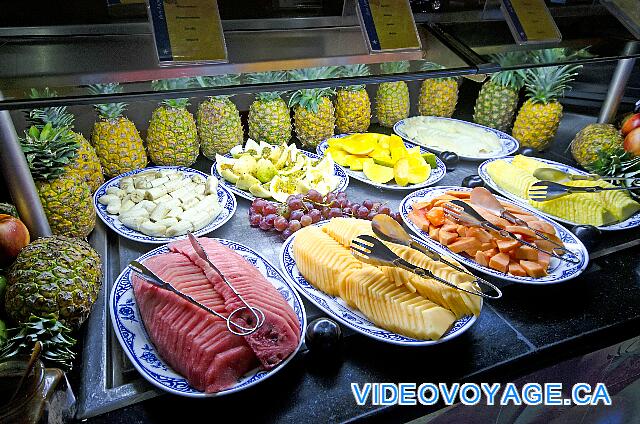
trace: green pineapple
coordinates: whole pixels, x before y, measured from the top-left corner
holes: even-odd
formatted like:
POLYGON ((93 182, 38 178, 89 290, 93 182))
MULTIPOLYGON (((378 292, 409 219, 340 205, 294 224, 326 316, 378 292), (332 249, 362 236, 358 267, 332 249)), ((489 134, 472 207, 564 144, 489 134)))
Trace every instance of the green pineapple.
MULTIPOLYGON (((294 109, 294 125, 297 136, 303 146, 315 148, 320 142, 334 135, 335 121, 335 109, 330 98, 336 91, 330 88, 316 88, 312 89, 303 89, 293 92, 288 105, 294 109)), ((328 79, 336 76, 338 70, 334 67, 318 67, 291 71, 290 75, 293 80, 302 81, 308 81, 328 79)))
MULTIPOLYGON (((450 118, 454 113, 458 98, 458 79, 451 77, 449 78, 431 78, 427 79, 422 82, 418 101, 418 110, 421 116, 437 116, 450 118)), ((427 62, 421 65, 421 70, 426 71, 431 70, 444 69, 443 66, 431 62, 427 62)))
MULTIPOLYGON (((386 127, 392 127, 397 122, 408 117, 410 110, 410 103, 408 85, 403 81, 387 82, 379 84, 376 94, 376 114, 379 124, 386 127)), ((380 69, 382 73, 387 74, 404 73, 408 71, 410 66, 409 61, 401 61, 397 62, 387 62, 380 65, 380 69)))
MULTIPOLYGON (((337 90, 336 97, 336 125, 339 133, 349 133, 366 132, 370 126, 371 116, 371 103, 365 85, 352 85, 343 87, 337 90)), ((363 64, 341 66, 341 77, 354 77, 371 75, 368 66, 363 64)))
MULTIPOLYGON (((524 70, 508 70, 495 73, 490 76, 488 81, 483 84, 475 103, 473 119, 476 123, 503 131, 507 131, 510 127, 516 113, 520 90, 524 84, 524 70)), ((507 53, 492 55, 491 58, 503 67, 508 67, 523 63, 526 58, 525 54, 521 52, 507 52, 507 53)))
MULTIPOLYGON (((197 124, 198 134, 200 138, 202 153, 210 159, 215 159, 216 154, 225 155, 236 145, 243 144, 244 134, 238 109, 227 95, 210 97, 199 105, 197 112, 197 124)), ((201 87, 220 87, 240 84, 239 75, 228 74, 211 77, 200 77, 196 78, 201 87)))
MULTIPOLYGON (((164 99, 158 108, 154 110, 147 132, 147 151, 152 162, 157 165, 168 166, 190 166, 196 161, 200 148, 194 116, 187 109, 189 102, 188 98, 164 99)), ((157 91, 184 89, 189 87, 190 80, 186 78, 153 81, 152 88, 157 91)))
MULTIPOLYGON (((291 138, 292 126, 290 112, 288 105, 282 98, 283 92, 278 91, 257 93, 249 109, 248 119, 249 137, 256 141, 277 145, 282 144, 287 144, 291 138)), ((287 81, 287 76, 285 72, 275 71, 250 74, 246 77, 248 83, 255 84, 260 84, 282 82, 287 81)))
MULTIPOLYGON (((68 110, 66 106, 59 106, 57 107, 47 107, 31 110, 28 115, 27 119, 30 124, 42 129, 47 123, 51 123, 53 127, 67 127, 75 139, 79 146, 75 160, 70 163, 68 171, 76 174, 86 181, 93 194, 104 182, 104 178, 101 166, 95 150, 82 134, 73 131, 73 125, 74 117, 68 110)), ((40 91, 31 88, 30 94, 30 98, 44 98, 57 97, 57 92, 46 88, 40 91)))
MULTIPOLYGON (((94 106, 100 118, 94 125, 91 141, 95 149, 105 176, 111 178, 130 171, 146 167, 148 161, 143 142, 138 131, 133 122, 122 115, 127 106, 127 103, 120 103, 98 104, 94 106)), ((108 84, 97 84, 89 87, 89 91, 94 95, 107 94, 113 94, 122 92, 122 87, 115 83, 108 84)))
POLYGON ((65 127, 55 128, 48 122, 40 131, 35 125, 30 128, 20 142, 38 191, 40 199, 53 233, 71 237, 85 237, 94 229, 96 216, 92 200, 91 191, 85 180, 75 172, 69 169, 69 165, 76 159, 79 145, 72 133, 65 127))

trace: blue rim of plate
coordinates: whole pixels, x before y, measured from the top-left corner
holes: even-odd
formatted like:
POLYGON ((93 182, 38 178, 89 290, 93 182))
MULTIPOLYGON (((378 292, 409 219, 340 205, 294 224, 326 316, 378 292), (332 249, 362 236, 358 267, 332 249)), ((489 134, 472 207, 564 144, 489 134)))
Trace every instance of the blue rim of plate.
MULTIPOLYGON (((383 184, 372 181, 365 176, 363 172, 359 171, 353 171, 346 167, 341 167, 349 177, 378 188, 390 190, 414 190, 420 188, 429 186, 434 184, 441 180, 446 175, 446 165, 436 156, 437 168, 431 170, 429 178, 424 182, 417 184, 410 184, 406 186, 400 186, 394 183, 392 184, 387 183, 383 184)), ((328 138, 319 144, 316 148, 317 154, 323 157, 328 147, 328 138)), ((421 153, 426 153, 430 151, 422 146, 415 145, 407 141, 404 141, 406 148, 419 147, 421 153)), ((329 138, 342 138, 350 134, 340 134, 329 138)))
MULTIPOLYGON (((279 257, 281 268, 284 272, 285 278, 306 298, 316 306, 332 317, 353 330, 361 334, 376 340, 392 344, 404 346, 430 346, 446 342, 459 336, 468 330, 477 320, 477 316, 467 316, 455 321, 450 329, 438 340, 421 340, 401 335, 379 327, 361 313, 346 305, 344 301, 334 296, 329 295, 311 285, 299 272, 294 259, 292 245, 297 233, 293 233, 282 245, 279 257)), ((322 221, 313 225, 320 227, 325 225, 330 221, 322 221)))
MULTIPOLYGON (((214 161, 211 167, 211 174, 218 179, 221 184, 230 191, 241 197, 251 201, 252 201, 257 197, 246 191, 238 189, 235 185, 225 180, 218 172, 216 168, 216 162, 214 161)), ((348 187, 349 181, 349 177, 340 166, 334 163, 334 175, 340 178, 340 180, 337 186, 333 191, 338 192, 343 191, 348 187)), ((322 157, 314 153, 299 149, 298 151, 315 160, 323 158, 322 157)), ((223 156, 232 159, 232 154, 228 153, 223 156)), ((270 200, 276 200, 272 199, 267 199, 270 200)))
POLYGON ((550 219, 538 213, 534 209, 500 196, 495 196, 500 200, 514 205, 533 214, 539 219, 553 225, 558 236, 569 250, 576 252, 581 262, 574 264, 552 258, 548 275, 541 278, 519 277, 499 272, 490 268, 482 266, 473 260, 462 255, 454 253, 444 246, 430 238, 428 234, 420 229, 407 217, 412 208, 412 204, 418 201, 423 201, 442 194, 449 190, 460 191, 471 191, 471 189, 457 186, 438 186, 419 190, 408 195, 400 203, 400 213, 406 225, 425 243, 440 253, 454 258, 463 264, 469 267, 499 279, 524 284, 544 285, 561 283, 576 277, 586 269, 589 261, 589 254, 582 242, 572 233, 562 226, 550 219))
MULTIPOLYGON (((205 178, 209 176, 205 173, 191 168, 178 166, 157 166, 155 167, 149 167, 128 172, 115 177, 101 185, 93 196, 93 203, 98 216, 109 228, 121 236, 137 242, 156 244, 165 244, 180 238, 184 236, 168 237, 157 237, 149 236, 135 230, 125 227, 119 220, 117 216, 108 214, 106 210, 106 206, 99 203, 97 199, 106 193, 107 188, 117 185, 122 178, 151 170, 174 170, 183 172, 188 175, 199 175, 205 178)), ((230 191, 218 184, 217 189, 218 200, 222 208, 221 212, 211 223, 192 234, 199 236, 207 234, 222 226, 232 217, 236 210, 237 206, 237 202, 234 196, 230 191)))
MULTIPOLYGON (((518 141, 514 137, 499 130, 471 122, 451 118, 430 116, 430 118, 441 120, 453 121, 472 126, 477 127, 494 134, 500 139, 502 149, 500 152, 479 156, 467 156, 459 155, 459 159, 477 161, 491 159, 501 158, 512 154, 518 150, 520 146, 518 141)), ((404 124, 406 120, 416 118, 412 117, 401 120, 394 124, 393 129, 395 133, 405 140, 410 142, 416 145, 424 147, 428 150, 437 154, 442 153, 442 150, 425 146, 408 136, 401 128, 404 124)))
MULTIPOLYGON (((499 159, 490 159, 480 164, 478 168, 478 174, 489 187, 515 202, 532 208, 541 215, 558 222, 574 226, 581 225, 577 223, 546 213, 530 205, 527 200, 516 196, 508 191, 503 189, 495 183, 487 171, 486 167, 491 162, 499 159)), ((640 212, 637 212, 626 220, 618 223, 605 226, 599 226, 598 228, 603 231, 614 231, 640 227, 640 212)), ((574 167, 550 160, 535 157, 536 160, 543 162, 564 172, 572 173, 582 175, 586 175, 588 173, 574 167)), ((508 156, 500 159, 510 162, 515 158, 512 156, 508 156)))
MULTIPOLYGON (((174 371, 158 355, 146 331, 136 304, 131 281, 132 271, 127 267, 117 278, 112 288, 109 300, 109 310, 114 331, 124 351, 139 373, 153 385, 172 394, 195 398, 215 397, 236 392, 255 385, 278 372, 296 355, 302 345, 307 322, 305 309, 300 296, 278 269, 267 260, 251 248, 232 241, 221 239, 213 239, 239 253, 255 267, 259 262, 263 269, 259 269, 274 286, 293 309, 300 323, 300 341, 295 351, 276 367, 270 370, 253 370, 239 380, 234 386, 219 392, 207 394, 191 387, 185 378, 174 371)), ((168 246, 160 246, 136 259, 142 261, 153 256, 168 252, 168 246)))

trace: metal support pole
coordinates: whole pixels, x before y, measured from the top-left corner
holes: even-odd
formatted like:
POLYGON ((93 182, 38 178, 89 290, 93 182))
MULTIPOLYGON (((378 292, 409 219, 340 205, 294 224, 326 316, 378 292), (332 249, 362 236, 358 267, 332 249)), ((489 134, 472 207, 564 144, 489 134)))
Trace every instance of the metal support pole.
MULTIPOLYGON (((619 105, 625 92, 626 86, 636 61, 635 58, 619 59, 616 68, 610 82, 606 96, 599 114, 598 123, 610 123, 614 121, 619 105)), ((632 54, 635 49, 635 43, 628 43, 623 54, 632 54)))
MULTIPOLYGON (((4 110, 0 112, 0 169, 8 186, 9 191, 14 202, 21 219, 29 230, 32 240, 40 237, 51 236, 52 233, 26 160, 19 143, 14 126, 8 111, 4 110)), ((0 100, 3 95, 0 91, 0 100)))

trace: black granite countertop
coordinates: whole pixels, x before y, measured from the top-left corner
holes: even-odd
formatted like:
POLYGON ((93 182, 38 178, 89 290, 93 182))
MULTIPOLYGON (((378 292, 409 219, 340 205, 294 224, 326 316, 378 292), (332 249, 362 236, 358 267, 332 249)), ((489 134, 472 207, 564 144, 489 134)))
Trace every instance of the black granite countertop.
MULTIPOLYGON (((342 356, 336 361, 313 357, 305 348, 280 372, 262 383, 241 392, 217 398, 198 400, 165 395, 89 419, 90 423, 158 423, 178 414, 182 422, 190 422, 191 418, 218 417, 232 418, 242 416, 242 422, 327 423, 364 419, 383 422, 401 422, 431 411, 426 408, 356 406, 349 383, 386 382, 510 381, 528 372, 639 335, 640 329, 640 229, 605 233, 591 251, 591 261, 586 271, 574 280, 553 286, 533 286, 494 281, 503 289, 503 299, 487 302, 478 320, 469 331, 449 342, 431 347, 411 348, 389 345, 346 330, 342 356)), ((572 163, 566 147, 573 134, 594 118, 568 114, 563 120, 556 144, 544 157, 566 163, 572 163)), ((256 238, 255 248, 276 264, 280 242, 239 221, 213 236, 233 239, 241 231, 253 231, 256 238)), ((383 192, 352 179, 348 191, 352 199, 361 200, 367 197, 388 200, 395 209, 406 193, 383 192)), ((477 173, 477 162, 461 162, 455 170, 448 172, 440 185, 459 185, 464 176, 477 173)), ((324 314, 305 300, 309 321, 324 314)), ((239 198, 238 214, 245 220, 249 202, 239 198)), ((202 162, 198 167, 207 168, 202 162)))

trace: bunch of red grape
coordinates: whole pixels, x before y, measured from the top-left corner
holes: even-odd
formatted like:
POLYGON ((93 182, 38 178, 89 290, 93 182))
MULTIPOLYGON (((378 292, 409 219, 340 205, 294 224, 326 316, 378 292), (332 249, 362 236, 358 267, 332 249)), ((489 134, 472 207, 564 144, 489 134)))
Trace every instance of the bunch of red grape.
POLYGON ((365 199, 361 204, 348 201, 346 192, 330 192, 323 197, 318 191, 312 189, 304 195, 300 194, 290 196, 285 203, 275 203, 260 198, 256 198, 249 209, 249 221, 251 226, 267 231, 274 229, 279 232, 283 240, 299 229, 308 226, 321 220, 336 217, 352 217, 371 220, 378 214, 387 214, 402 224, 402 219, 399 212, 392 212, 386 204, 365 199))

